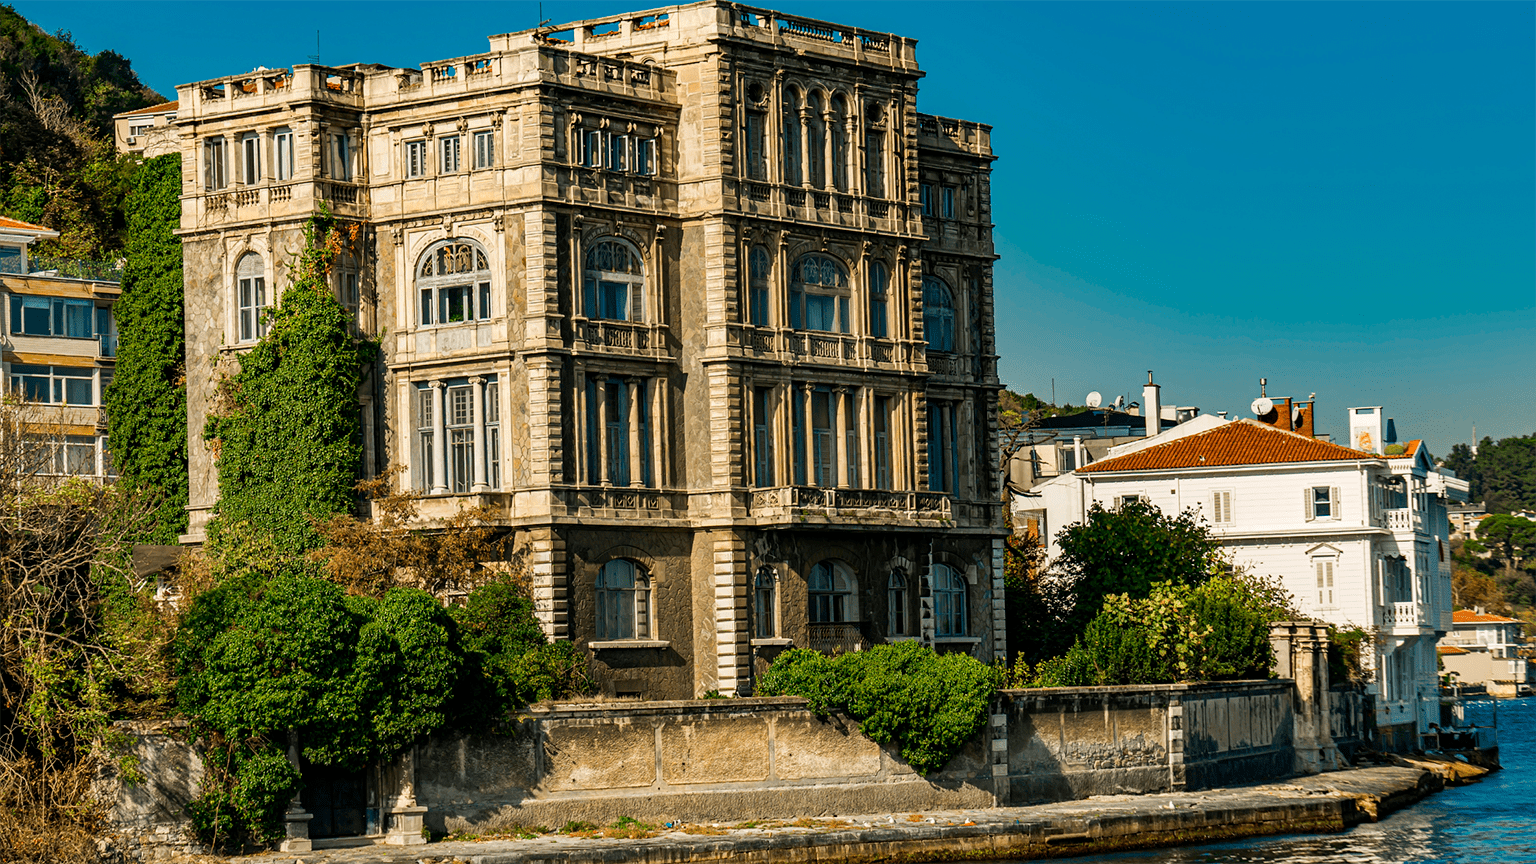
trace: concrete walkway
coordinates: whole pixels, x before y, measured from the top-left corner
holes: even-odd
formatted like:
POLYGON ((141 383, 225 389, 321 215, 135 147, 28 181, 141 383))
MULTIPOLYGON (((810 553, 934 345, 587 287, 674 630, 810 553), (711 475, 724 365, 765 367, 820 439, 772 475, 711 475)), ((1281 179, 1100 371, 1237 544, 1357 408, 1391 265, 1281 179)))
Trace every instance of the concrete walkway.
POLYGON ((551 834, 523 839, 453 840, 406 847, 374 845, 299 853, 268 853, 231 860, 243 864, 350 864, 354 862, 500 864, 688 864, 692 862, 859 862, 857 863, 1037 859, 1283 834, 1336 832, 1363 821, 1374 821, 1452 783, 1473 779, 1435 765, 1401 762, 1397 765, 1354 769, 1259 786, 1169 794, 1110 796, 1026 807, 834 817, 758 824, 659 826, 653 836, 633 825, 606 832, 643 835, 635 839, 551 834))

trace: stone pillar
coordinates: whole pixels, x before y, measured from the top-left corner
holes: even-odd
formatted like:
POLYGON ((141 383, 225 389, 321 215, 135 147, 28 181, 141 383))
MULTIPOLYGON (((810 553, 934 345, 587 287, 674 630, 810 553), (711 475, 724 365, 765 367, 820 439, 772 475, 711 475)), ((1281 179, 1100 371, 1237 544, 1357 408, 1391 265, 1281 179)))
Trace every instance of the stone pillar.
MULTIPOLYGON (((308 826, 314 815, 304 811, 299 792, 296 792, 290 803, 287 811, 284 815, 285 835, 279 846, 279 851, 288 852, 307 852, 312 850, 312 843, 309 837, 308 826)), ((295 772, 301 771, 298 752, 296 731, 289 729, 287 757, 295 772)))
POLYGON ((850 430, 847 424, 848 388, 839 386, 836 390, 835 412, 837 417, 831 419, 831 426, 836 437, 835 447, 836 463, 834 470, 834 485, 838 488, 848 488, 848 470, 850 455, 847 446, 847 435, 850 430))
POLYGON ((631 378, 626 381, 628 400, 626 423, 628 434, 627 444, 629 451, 630 473, 630 487, 643 486, 643 468, 640 428, 640 408, 643 390, 643 382, 637 378, 631 378))
POLYGON ((1328 629, 1326 624, 1310 621, 1278 622, 1271 625, 1270 641, 1275 654, 1277 677, 1292 679, 1294 683, 1293 720, 1295 757, 1294 770, 1299 773, 1312 774, 1344 767, 1342 758, 1332 739, 1330 725, 1329 684, 1327 658, 1328 629))
POLYGON ((434 477, 429 494, 446 494, 449 490, 447 484, 447 459, 446 455, 449 444, 446 431, 445 400, 444 396, 445 384, 441 381, 432 381, 431 386, 433 393, 434 428, 433 434, 436 445, 433 456, 434 477))
POLYGON ((419 806, 414 793, 414 744, 400 754, 397 761, 398 771, 398 783, 396 795, 387 808, 387 824, 384 842, 391 845, 419 845, 427 842, 422 835, 424 816, 428 808, 424 806, 419 806))
POLYGON ((486 480, 485 460, 486 446, 486 427, 484 413, 484 392, 485 378, 477 376, 470 379, 473 388, 472 395, 473 400, 472 415, 474 434, 472 449, 473 468, 472 473, 473 481, 472 492, 481 493, 489 490, 486 480))

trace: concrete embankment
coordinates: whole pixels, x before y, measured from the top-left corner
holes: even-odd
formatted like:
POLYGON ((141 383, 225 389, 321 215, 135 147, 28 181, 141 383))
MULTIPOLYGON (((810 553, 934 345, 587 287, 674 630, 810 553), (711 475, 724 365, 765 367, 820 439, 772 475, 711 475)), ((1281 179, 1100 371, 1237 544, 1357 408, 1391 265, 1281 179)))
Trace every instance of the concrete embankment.
POLYGON ((882 862, 1039 859, 1282 834, 1338 832, 1358 823, 1377 820, 1453 783, 1472 779, 1468 772, 1442 766, 1393 765, 1340 771, 1261 786, 1167 794, 1107 796, 1037 806, 853 816, 733 825, 687 825, 632 840, 550 834, 522 839, 457 840, 403 848, 379 846, 261 855, 245 860, 253 864, 298 859, 306 864, 461 862, 468 864, 584 864, 684 864, 702 862, 882 862))

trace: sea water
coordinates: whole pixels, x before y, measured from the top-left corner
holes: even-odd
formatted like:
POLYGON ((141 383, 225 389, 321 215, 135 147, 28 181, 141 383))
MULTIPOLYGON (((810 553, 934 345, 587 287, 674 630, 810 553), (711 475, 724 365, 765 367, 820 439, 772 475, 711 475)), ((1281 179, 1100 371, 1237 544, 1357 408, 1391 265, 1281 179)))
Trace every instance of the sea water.
MULTIPOLYGON (((1169 849, 1080 857, 1070 861, 1124 864, 1297 864, 1444 862, 1496 862, 1500 864, 1536 864, 1536 698, 1502 701, 1495 706, 1502 769, 1476 784, 1448 788, 1376 823, 1362 824, 1342 833, 1327 835, 1293 835, 1169 849)), ((1486 704, 1478 706, 1477 721, 1492 720, 1492 712, 1486 704)))

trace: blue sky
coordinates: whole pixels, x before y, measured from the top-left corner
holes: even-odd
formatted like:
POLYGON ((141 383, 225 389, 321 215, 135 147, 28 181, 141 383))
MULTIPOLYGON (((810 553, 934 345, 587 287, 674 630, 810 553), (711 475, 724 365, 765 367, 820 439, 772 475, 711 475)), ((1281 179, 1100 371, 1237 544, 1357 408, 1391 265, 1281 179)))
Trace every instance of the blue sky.
MULTIPOLYGON (((1003 381, 1019 390, 1079 403, 1088 391, 1138 394, 1147 369, 1155 369, 1167 403, 1243 413, 1267 376, 1270 395, 1318 396, 1321 431, 1340 433, 1348 406, 1385 405, 1403 437, 1423 437, 1437 456, 1472 434, 1502 437, 1536 430, 1536 3, 1049 3, 783 2, 775 9, 918 38, 922 111, 994 125, 998 340, 1003 381)), ((20 1, 16 9, 48 30, 67 29, 90 52, 111 48, 129 57, 145 82, 170 97, 176 83, 307 61, 319 28, 321 61, 409 64, 484 51, 487 35, 532 27, 540 14, 535 2, 89 3, 20 1)), ((642 3, 544 2, 542 16, 561 22, 645 8, 642 3)))

